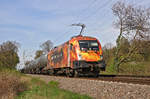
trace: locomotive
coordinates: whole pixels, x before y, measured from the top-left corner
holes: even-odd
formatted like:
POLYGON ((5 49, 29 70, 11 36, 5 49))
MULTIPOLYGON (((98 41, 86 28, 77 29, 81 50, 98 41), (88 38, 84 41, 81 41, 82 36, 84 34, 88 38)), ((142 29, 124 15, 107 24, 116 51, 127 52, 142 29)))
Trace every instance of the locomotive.
POLYGON ((72 76, 76 77, 82 75, 89 75, 98 76, 100 72, 101 71, 105 71, 106 66, 105 62, 103 58, 102 48, 100 43, 96 38, 87 36, 82 36, 80 33, 80 35, 72 37, 70 40, 59 46, 53 48, 47 55, 43 55, 34 61, 30 63, 26 66, 21 71, 25 73, 42 74, 56 75, 59 74, 65 74, 68 76, 72 76))

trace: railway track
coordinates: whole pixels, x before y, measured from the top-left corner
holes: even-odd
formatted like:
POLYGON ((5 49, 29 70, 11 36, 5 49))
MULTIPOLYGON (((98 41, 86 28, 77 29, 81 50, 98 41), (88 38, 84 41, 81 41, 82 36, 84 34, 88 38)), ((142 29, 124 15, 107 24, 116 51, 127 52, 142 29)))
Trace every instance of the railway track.
POLYGON ((70 91, 82 94, 86 94, 94 98, 95 99, 110 99, 110 97, 113 99, 119 99, 122 97, 124 97, 126 99, 132 99, 130 98, 137 99, 150 99, 150 84, 149 86, 150 78, 148 77, 135 77, 124 75, 126 76, 121 76, 117 77, 117 75, 99 75, 101 76, 96 78, 90 77, 83 77, 71 78, 63 76, 58 76, 40 75, 31 75, 31 76, 40 78, 42 80, 48 83, 50 81, 55 81, 59 82, 59 87, 66 90, 70 90, 70 91), (120 83, 112 83, 112 81, 117 82, 122 82, 120 83), (129 84, 132 83, 134 84, 129 84), (104 83, 103 81, 104 79, 104 83))
POLYGON ((139 84, 146 85, 150 85, 150 76, 142 76, 128 75, 99 75, 99 77, 95 78, 91 78, 94 80, 101 80, 106 81, 119 82, 126 83, 139 84))
MULTIPOLYGON (((128 83, 135 84, 146 85, 150 85, 150 76, 141 76, 127 75, 99 75, 98 77, 94 77, 90 76, 82 77, 83 76, 79 77, 75 77, 77 78, 71 77, 69 78, 79 79, 94 80, 99 80, 104 81, 115 82, 128 83)), ((57 76, 59 75, 53 77, 58 77, 67 78, 67 77, 63 75, 61 75, 57 76)), ((44 75, 47 76, 49 75, 44 75)))
POLYGON ((117 82, 126 83, 137 84, 146 85, 150 85, 150 76, 142 76, 128 75, 99 75, 98 77, 94 77, 90 76, 89 78, 89 76, 85 77, 77 77, 76 79, 80 78, 78 79, 96 80, 107 81, 117 82))

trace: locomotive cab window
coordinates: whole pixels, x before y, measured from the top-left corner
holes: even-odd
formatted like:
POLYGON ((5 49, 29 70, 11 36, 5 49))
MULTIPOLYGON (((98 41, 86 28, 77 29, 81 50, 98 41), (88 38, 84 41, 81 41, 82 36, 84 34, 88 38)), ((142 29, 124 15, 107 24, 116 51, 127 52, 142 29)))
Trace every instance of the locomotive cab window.
POLYGON ((95 40, 79 40, 79 42, 80 50, 83 51, 91 50, 98 51, 99 50, 99 46, 97 41, 95 40))

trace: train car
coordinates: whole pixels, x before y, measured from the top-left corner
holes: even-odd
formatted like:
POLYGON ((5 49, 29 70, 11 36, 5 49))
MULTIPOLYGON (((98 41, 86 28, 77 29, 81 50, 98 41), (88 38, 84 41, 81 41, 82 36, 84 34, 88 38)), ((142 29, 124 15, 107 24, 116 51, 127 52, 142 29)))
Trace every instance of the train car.
POLYGON ((33 60, 28 64, 24 65, 26 66, 21 70, 21 72, 31 74, 38 74, 42 73, 42 70, 45 66, 46 68, 47 62, 47 55, 46 54, 44 55, 45 54, 42 55, 38 58, 34 60, 33 60))
POLYGON ((104 71, 106 66, 104 61, 103 59, 103 55, 101 45, 99 41, 96 38, 87 36, 78 35, 73 37, 68 41, 61 45, 54 48, 48 53, 47 60, 48 60, 47 65, 43 70, 44 71, 48 71, 49 74, 53 74, 64 73, 68 76, 73 76, 88 75, 92 75, 96 76, 98 75, 100 71, 104 71))

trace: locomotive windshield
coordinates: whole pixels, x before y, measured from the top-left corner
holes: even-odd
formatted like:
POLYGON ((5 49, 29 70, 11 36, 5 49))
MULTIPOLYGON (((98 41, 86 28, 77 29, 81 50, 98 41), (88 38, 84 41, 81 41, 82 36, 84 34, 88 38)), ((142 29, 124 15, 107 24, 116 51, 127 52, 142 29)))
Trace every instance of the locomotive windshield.
POLYGON ((80 50, 83 51, 91 50, 98 51, 99 49, 98 42, 95 40, 79 40, 79 42, 80 50))

